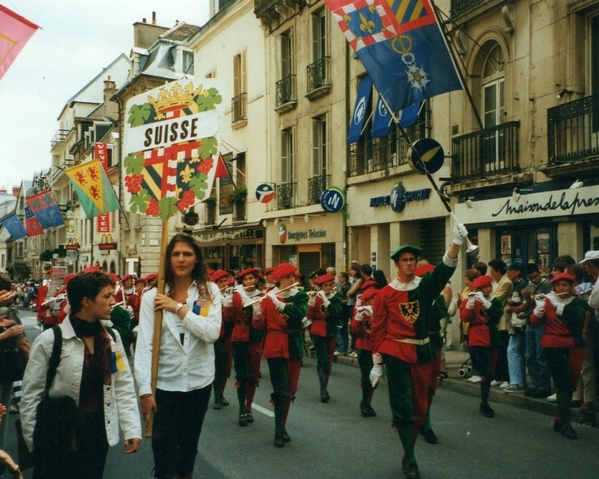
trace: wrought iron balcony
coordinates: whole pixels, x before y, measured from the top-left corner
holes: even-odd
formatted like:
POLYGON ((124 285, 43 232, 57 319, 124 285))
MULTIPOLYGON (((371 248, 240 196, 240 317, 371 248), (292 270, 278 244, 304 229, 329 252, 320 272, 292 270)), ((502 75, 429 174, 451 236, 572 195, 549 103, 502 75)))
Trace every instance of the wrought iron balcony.
MULTIPOLYGON (((406 164, 409 151, 409 146, 405 140, 398 134, 395 128, 388 135, 378 138, 365 140, 352 144, 350 151, 350 177, 358 176, 379 171, 406 164)), ((423 122, 408 130, 412 142, 425 137, 425 130, 423 122)))
POLYGON ((451 18, 456 17, 461 14, 483 3, 488 0, 451 0, 451 18))
POLYGON ((63 129, 58 129, 51 141, 51 148, 53 148, 57 143, 65 141, 70 131, 71 130, 63 129))
POLYGON ((555 166, 562 164, 582 161, 599 156, 599 94, 573 101, 548 109, 548 146, 549 166, 555 166))
POLYGON ((330 88, 329 73, 329 65, 330 57, 326 56, 317 60, 313 63, 307 66, 307 93, 309 94, 321 88, 330 88))
POLYGON ((520 121, 514 121, 495 126, 454 138, 452 142, 452 177, 454 181, 474 180, 502 174, 516 173, 520 171, 518 160, 519 156, 519 139, 520 121))
POLYGON ((319 175, 308 179, 308 204, 311 205, 320 203, 320 198, 321 194, 327 187, 330 179, 330 175, 319 175))
POLYGON ((248 93, 244 92, 232 98, 231 105, 231 111, 232 123, 237 123, 242 121, 247 120, 246 112, 247 102, 247 94, 248 93))
POLYGON ((294 207, 294 195, 295 183, 282 183, 277 186, 277 207, 279 210, 286 209, 294 207))
POLYGON ((279 107, 297 101, 295 85, 295 75, 289 75, 280 80, 276 84, 276 106, 279 107))

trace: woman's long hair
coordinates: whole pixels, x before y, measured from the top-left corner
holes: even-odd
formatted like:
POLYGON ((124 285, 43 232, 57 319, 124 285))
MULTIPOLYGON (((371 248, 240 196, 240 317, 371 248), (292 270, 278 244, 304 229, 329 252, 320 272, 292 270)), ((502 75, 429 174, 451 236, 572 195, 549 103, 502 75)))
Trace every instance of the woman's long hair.
POLYGON ((211 301, 213 299, 211 290, 208 286, 209 278, 201 249, 193 237, 184 233, 178 233, 172 237, 166 249, 165 274, 165 282, 169 289, 169 295, 173 295, 175 288, 175 275, 171 265, 170 259, 174 250, 175 244, 180 242, 185 243, 192 247, 196 256, 196 263, 192 271, 191 276, 197 285, 200 297, 211 301))

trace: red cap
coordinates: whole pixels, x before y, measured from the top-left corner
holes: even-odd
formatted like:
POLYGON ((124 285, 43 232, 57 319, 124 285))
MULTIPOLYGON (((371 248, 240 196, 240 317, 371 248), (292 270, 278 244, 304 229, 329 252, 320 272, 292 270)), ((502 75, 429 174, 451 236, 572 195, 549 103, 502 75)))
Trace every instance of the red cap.
POLYGON ((252 274, 257 278, 260 278, 259 270, 258 268, 250 267, 252 268, 247 268, 240 272, 237 276, 237 278, 241 280, 245 275, 252 274))
POLYGON ((214 269, 210 269, 210 268, 206 270, 206 273, 209 275, 207 276, 212 276, 214 274, 215 270, 214 269))
POLYGON ((550 280, 550 284, 556 282, 560 280, 565 280, 569 282, 573 283, 575 279, 575 277, 568 273, 564 272, 556 275, 550 280))
POLYGON ((370 288, 375 288, 378 286, 375 280, 371 279, 370 279, 366 281, 361 285, 360 289, 364 291, 370 288))
POLYGON ((273 275, 276 280, 280 279, 290 274, 291 274, 295 273, 297 269, 294 265, 287 263, 282 263, 274 268, 273 271, 273 275))
POLYGON ((264 270, 264 275, 265 275, 269 274, 273 272, 274 268, 270 267, 264 270))
POLYGON ((379 289, 375 288, 368 288, 361 296, 361 301, 364 301, 374 297, 379 291, 379 289))
POLYGON ((478 288, 479 288, 492 283, 493 279, 492 277, 488 275, 483 275, 485 276, 480 276, 476 278, 473 282, 473 287, 478 288))
POLYGON ((124 275, 121 279, 121 282, 124 282, 129 279, 134 279, 134 276, 130 274, 128 274, 124 275))
POLYGON ((119 280, 118 275, 117 275, 114 273, 110 273, 109 276, 114 283, 117 283, 119 280))
POLYGON ((63 279, 63 285, 67 285, 69 281, 75 277, 76 275, 76 273, 68 273, 63 279))
POLYGON ((94 265, 91 265, 83 269, 83 272, 87 273, 90 272, 100 272, 101 270, 102 269, 98 266, 94 265))
POLYGON ((212 282, 216 282, 224 277, 228 277, 229 275, 230 274, 226 271, 224 270, 217 270, 213 272, 211 276, 211 280, 212 282))
POLYGON ((227 281, 227 285, 230 286, 234 285, 235 283, 236 285, 236 279, 232 277, 230 277, 227 281))
POLYGON ((144 283, 142 284, 147 284, 147 280, 144 278, 138 278, 135 282, 135 284, 139 284, 144 283))
POLYGON ((334 275, 330 274, 326 274, 317 278, 316 283, 320 285, 326 282, 335 281, 336 277, 334 275))
POLYGON ((421 265, 416 267, 415 271, 415 275, 421 277, 425 275, 427 273, 434 271, 434 266, 430 264, 423 264, 421 265))
POLYGON ((157 273, 151 273, 147 275, 146 275, 144 279, 149 283, 151 281, 157 278, 157 273))

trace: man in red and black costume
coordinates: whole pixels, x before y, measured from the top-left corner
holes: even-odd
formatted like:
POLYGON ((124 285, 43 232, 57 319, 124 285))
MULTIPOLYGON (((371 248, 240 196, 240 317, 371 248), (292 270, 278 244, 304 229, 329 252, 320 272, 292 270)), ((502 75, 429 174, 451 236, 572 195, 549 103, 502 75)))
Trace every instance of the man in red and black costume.
POLYGON ((389 398, 394 425, 398 432, 404 451, 402 466, 407 478, 420 478, 414 450, 418 432, 424 422, 427 411, 432 367, 437 354, 430 342, 426 317, 436 298, 442 291, 455 270, 460 249, 467 232, 465 226, 455 224, 453 242, 441 261, 432 272, 419 279, 415 274, 417 259, 421 252, 420 248, 410 245, 401 245, 390 255, 398 270, 398 277, 383 288, 377 295, 374 302, 371 335, 374 365, 371 374, 371 382, 375 387, 382 375, 384 363, 388 379, 389 398))
POLYGON ((302 322, 307 313, 308 305, 308 296, 304 290, 298 287, 295 276, 296 268, 293 264, 283 263, 274 268, 273 275, 278 286, 266 294, 266 298, 262 301, 261 316, 254 316, 254 323, 256 327, 263 327, 266 331, 263 356, 267 359, 273 391, 271 398, 274 405, 275 419, 275 447, 282 447, 291 439, 285 428, 290 405, 295 397, 298 384, 304 350, 304 335, 302 322))

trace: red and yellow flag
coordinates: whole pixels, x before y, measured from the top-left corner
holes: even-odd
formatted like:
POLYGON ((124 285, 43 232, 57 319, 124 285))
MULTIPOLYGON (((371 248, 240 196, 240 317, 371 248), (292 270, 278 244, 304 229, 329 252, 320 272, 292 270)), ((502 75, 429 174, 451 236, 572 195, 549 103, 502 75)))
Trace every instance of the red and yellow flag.
POLYGON ((104 213, 117 210, 119 209, 119 203, 113 188, 99 158, 67 169, 65 171, 77 194, 87 217, 92 218, 104 213))
POLYGON ((8 69, 27 42, 39 27, 35 24, 20 16, 2 5, 0 5, 0 80, 8 69))

